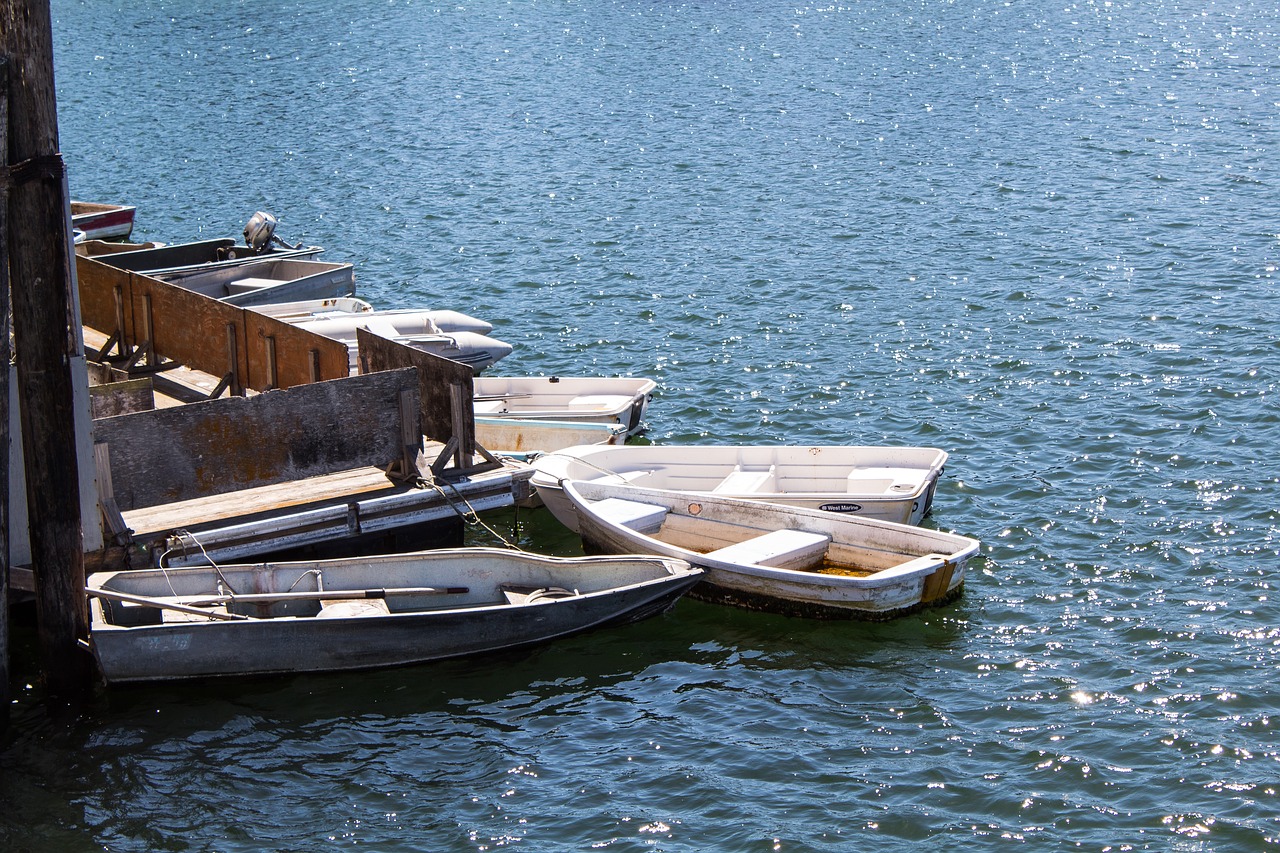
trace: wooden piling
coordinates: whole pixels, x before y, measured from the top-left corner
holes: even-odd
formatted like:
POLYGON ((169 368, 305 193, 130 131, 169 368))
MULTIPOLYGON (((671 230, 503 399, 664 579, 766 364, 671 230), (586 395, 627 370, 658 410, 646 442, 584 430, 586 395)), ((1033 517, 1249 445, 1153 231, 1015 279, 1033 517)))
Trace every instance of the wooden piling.
POLYGON ((59 151, 53 69, 51 17, 48 0, 5 0, 0 23, 4 56, 10 59, 7 124, 9 195, 7 226, 9 267, 33 568, 35 573, 37 630, 46 687, 52 696, 72 700, 83 697, 90 683, 92 660, 78 644, 88 633, 72 374, 72 363, 83 356, 71 261, 72 247, 65 167, 59 151))
MULTIPOLYGON (((0 181, 0 453, 3 457, 3 466, 0 470, 0 731, 7 727, 10 701, 9 608, 9 452, 10 433, 9 380, 11 357, 7 228, 8 214, 8 181, 0 181)), ((6 56, 0 55, 0 155, 0 163, 7 163, 8 89, 8 62, 6 56)))

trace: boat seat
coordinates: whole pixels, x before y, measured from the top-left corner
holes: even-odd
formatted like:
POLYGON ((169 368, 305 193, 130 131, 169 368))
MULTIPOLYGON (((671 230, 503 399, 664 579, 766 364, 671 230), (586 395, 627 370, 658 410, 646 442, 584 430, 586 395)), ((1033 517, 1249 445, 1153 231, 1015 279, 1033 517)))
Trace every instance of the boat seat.
POLYGON ((342 618, 390 615, 390 611, 385 599, 342 599, 322 601, 321 607, 315 618, 342 618))
POLYGON ((926 479, 926 472, 919 469, 883 467, 869 467, 855 470, 848 475, 848 487, 851 492, 870 494, 882 493, 887 494, 908 494, 922 488, 926 479))
POLYGON ((226 286, 228 295, 234 295, 247 293, 282 284, 284 280, 273 279, 261 277, 247 277, 229 282, 226 286))
POLYGON ((845 489, 849 495, 873 495, 889 494, 891 488, 894 484, 894 480, 887 478, 862 475, 855 471, 847 477, 845 489))
POLYGON ((592 411, 609 412, 625 408, 631 401, 632 397, 625 395, 615 395, 604 394, 600 395, 581 395, 571 398, 567 403, 568 408, 578 411, 588 410, 592 411))
POLYGON ((763 491, 767 488, 776 490, 773 469, 757 470, 752 471, 736 469, 727 476, 712 489, 712 493, 731 494, 746 494, 763 491))
MULTIPOLYGON (((198 623, 203 623, 215 620, 216 616, 206 616, 177 610, 145 608, 158 615, 159 621, 165 624, 198 623)), ((229 609, 224 605, 206 608, 211 612, 227 614, 229 609)))
POLYGON ((914 574, 926 569, 934 569, 947 562, 947 555, 934 553, 914 558, 907 561, 890 566, 872 573, 878 575, 891 575, 896 576, 914 574))
POLYGON ((593 506, 593 511, 601 518, 647 535, 658 532, 668 512, 666 507, 618 498, 608 498, 597 502, 593 506))
POLYGON ((705 556, 728 563, 751 564, 776 568, 799 569, 816 567, 825 555, 831 540, 827 535, 791 529, 780 529, 709 552, 705 556))

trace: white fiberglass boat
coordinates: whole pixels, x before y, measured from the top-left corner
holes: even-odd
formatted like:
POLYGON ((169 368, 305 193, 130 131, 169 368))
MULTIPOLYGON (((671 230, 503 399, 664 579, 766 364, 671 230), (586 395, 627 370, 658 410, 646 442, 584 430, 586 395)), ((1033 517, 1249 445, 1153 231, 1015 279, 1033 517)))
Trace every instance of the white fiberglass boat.
POLYGON ((980 552, 980 542, 967 537, 919 527, 804 508, 675 491, 642 488, 626 484, 566 480, 563 489, 578 518, 579 531, 587 553, 625 554, 646 553, 684 560, 708 573, 690 593, 692 597, 745 608, 805 617, 878 620, 892 618, 927 606, 942 604, 960 594, 969 560, 980 552))
POLYGON ((656 383, 652 379, 615 377, 485 377, 474 380, 474 415, 491 418, 600 423, 623 426, 625 436, 635 435, 644 430, 644 416, 656 383))
POLYGON ((532 483, 542 501, 559 520, 574 530, 577 522, 559 484, 562 479, 591 480, 750 499, 917 525, 929 512, 948 454, 940 449, 920 447, 862 446, 593 445, 561 449, 535 459, 532 483))

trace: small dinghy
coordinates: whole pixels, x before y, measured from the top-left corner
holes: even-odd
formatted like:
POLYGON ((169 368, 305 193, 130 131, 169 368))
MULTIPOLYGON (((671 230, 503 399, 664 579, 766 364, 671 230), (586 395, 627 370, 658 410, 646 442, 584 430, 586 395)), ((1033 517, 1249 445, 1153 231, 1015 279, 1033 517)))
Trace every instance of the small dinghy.
POLYGON ((135 206, 116 204, 87 202, 71 200, 70 207, 73 228, 85 235, 78 242, 85 240, 124 240, 129 237, 134 226, 136 210, 135 206))
POLYGON ((462 548, 335 560, 124 571, 91 575, 87 587, 91 610, 91 644, 106 682, 116 683, 379 668, 517 648, 605 626, 632 622, 664 612, 703 575, 681 560, 637 556, 560 558, 492 548, 462 548))
MULTIPOLYGON (((608 423, 497 417, 476 414, 474 418, 476 441, 490 451, 505 454, 541 455, 565 447, 589 444, 623 444, 627 436, 624 425, 608 423)), ((537 506, 530 497, 526 505, 537 506)))
MULTIPOLYGON (((252 216, 244 230, 245 244, 239 246, 233 238, 218 239, 132 249, 127 251, 92 254, 96 259, 120 269, 151 275, 174 273, 184 273, 247 264, 266 259, 311 259, 323 252, 321 247, 287 243, 275 235, 277 222, 271 214, 259 211, 252 216)), ((286 297, 296 299, 306 297, 286 297)))
POLYGON ((638 434, 644 429, 643 419, 656 382, 652 379, 616 377, 552 377, 488 377, 474 380, 475 415, 492 418, 598 423, 623 426, 626 437, 638 434))
POLYGON ((132 248, 126 251, 111 251, 90 254, 97 260, 117 268, 153 276, 160 274, 181 273, 254 263, 264 258, 277 259, 313 259, 324 250, 320 247, 302 247, 296 250, 272 248, 263 253, 256 253, 250 247, 238 245, 232 237, 187 243, 132 248))
POLYGON ((588 553, 647 553, 684 560, 708 573, 690 596, 744 608, 806 617, 881 620, 949 601, 960 594, 969 560, 979 552, 980 542, 967 537, 912 526, 797 507, 625 485, 566 480, 562 489, 578 516, 578 529, 588 553))
POLYGON ((456 311, 419 309, 388 309, 346 313, 334 312, 288 321, 296 325, 327 337, 355 343, 357 328, 365 328, 389 339, 397 339, 456 332, 486 334, 494 329, 492 324, 456 311))
POLYGON ((417 320, 414 331, 423 331, 433 327, 440 332, 468 331, 486 334, 492 330, 492 324, 459 312, 450 310, 406 309, 377 310, 367 301, 354 297, 340 297, 263 305, 253 310, 295 325, 309 324, 310 330, 330 337, 343 335, 354 342, 356 325, 363 325, 371 330, 376 326, 393 337, 400 335, 407 320, 417 320))
POLYGON ((356 373, 358 362, 357 328, 362 328, 389 340, 471 366, 477 373, 510 354, 513 346, 483 333, 492 329, 491 324, 455 311, 441 310, 392 309, 382 310, 340 312, 288 320, 292 325, 341 342, 348 346, 351 372, 356 373))
POLYGON ((306 259, 265 257, 247 263, 224 266, 216 265, 174 271, 146 273, 155 278, 230 304, 246 307, 253 307, 276 303, 350 296, 355 292, 354 267, 349 263, 337 263, 306 259))
POLYGON ((937 448, 881 446, 802 446, 636 445, 609 447, 594 445, 565 448, 534 459, 531 482, 545 505, 563 524, 576 531, 577 518, 558 484, 563 479, 592 480, 769 502, 918 525, 930 511, 938 482, 949 455, 937 448))

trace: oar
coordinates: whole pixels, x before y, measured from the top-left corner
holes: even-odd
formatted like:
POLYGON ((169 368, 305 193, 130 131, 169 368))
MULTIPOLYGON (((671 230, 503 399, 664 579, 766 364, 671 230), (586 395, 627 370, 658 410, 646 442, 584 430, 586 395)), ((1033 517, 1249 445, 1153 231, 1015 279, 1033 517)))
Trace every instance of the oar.
POLYGON ((208 606, 229 603, 276 602, 298 600, 333 600, 384 599, 391 596, 410 595, 456 595, 470 593, 469 587, 406 587, 396 588, 352 590, 339 589, 323 591, 307 591, 253 594, 238 594, 230 593, 189 600, 186 604, 196 606, 208 606))
POLYGON ((102 589, 86 588, 85 592, 90 596, 116 601, 127 602, 160 609, 166 609, 204 616, 212 619, 228 621, 233 620, 247 620, 256 618, 247 615, 208 610, 186 604, 165 601, 145 596, 123 593, 102 589))

